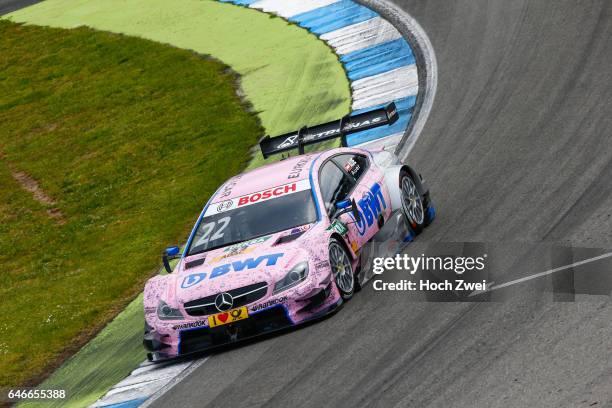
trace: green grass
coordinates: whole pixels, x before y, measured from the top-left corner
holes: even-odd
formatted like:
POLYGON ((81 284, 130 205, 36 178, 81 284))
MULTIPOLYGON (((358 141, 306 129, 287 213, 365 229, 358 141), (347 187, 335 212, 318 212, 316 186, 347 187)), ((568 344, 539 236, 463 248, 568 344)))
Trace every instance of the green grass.
POLYGON ((0 311, 0 386, 16 386, 41 377, 51 365, 74 351, 141 291, 145 280, 157 269, 164 244, 183 241, 204 202, 223 181, 246 166, 249 150, 263 132, 256 117, 248 112, 234 91, 236 78, 224 65, 192 53, 144 40, 84 29, 66 30, 17 25, 0 20, 0 186, 0 311), (56 203, 51 205, 38 202, 13 179, 11 172, 27 172, 56 203), (53 206, 63 213, 64 224, 46 213, 53 206))
POLYGON ((67 398, 62 400, 30 401, 19 404, 19 407, 28 408, 39 407, 78 408, 85 407, 93 403, 109 389, 123 379, 145 359, 145 352, 142 346, 142 332, 140 325, 144 319, 142 303, 142 294, 132 302, 97 336, 63 364, 60 369, 41 385, 41 389, 67 390, 67 398), (133 328, 138 324, 138 329, 133 328))
POLYGON ((339 118, 349 113, 351 99, 348 79, 337 57, 327 45, 305 30, 282 19, 254 10, 209 0, 182 0, 178 3, 166 0, 48 0, 8 15, 11 20, 33 24, 69 28, 85 25, 98 29, 141 37, 215 56, 240 74, 242 88, 258 114, 267 134, 276 135, 295 130, 304 125, 312 125, 339 118))

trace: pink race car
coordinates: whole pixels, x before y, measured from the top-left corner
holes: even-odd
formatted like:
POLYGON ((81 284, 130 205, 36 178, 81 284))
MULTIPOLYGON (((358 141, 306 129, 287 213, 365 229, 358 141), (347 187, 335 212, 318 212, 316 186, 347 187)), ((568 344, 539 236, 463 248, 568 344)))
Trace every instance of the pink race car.
POLYGON ((330 313, 352 297, 355 291, 367 278, 368 272, 360 259, 360 250, 394 219, 401 219, 409 238, 417 234, 434 219, 435 212, 427 190, 419 175, 390 152, 341 147, 320 153, 304 154, 304 146, 339 137, 345 147, 347 134, 393 123, 398 119, 395 105, 387 107, 273 138, 267 137, 259 141, 264 157, 297 148, 301 154, 231 178, 209 199, 196 224, 181 255, 178 247, 167 248, 162 259, 169 275, 154 277, 147 282, 144 293, 145 325, 144 344, 151 360, 156 361, 204 350, 303 323, 330 313), (179 258, 178 264, 172 271, 169 260, 179 258))

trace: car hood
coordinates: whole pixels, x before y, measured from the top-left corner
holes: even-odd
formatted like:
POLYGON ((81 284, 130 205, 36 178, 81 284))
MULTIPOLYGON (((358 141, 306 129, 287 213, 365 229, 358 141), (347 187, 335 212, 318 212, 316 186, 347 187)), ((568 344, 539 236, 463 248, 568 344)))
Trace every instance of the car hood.
POLYGON ((308 260, 308 253, 303 248, 303 241, 310 230, 311 224, 253 239, 236 244, 188 257, 182 260, 174 277, 175 282, 174 289, 176 300, 182 303, 237 288, 257 283, 265 282, 269 285, 273 285, 284 277, 288 271, 298 263, 308 260))

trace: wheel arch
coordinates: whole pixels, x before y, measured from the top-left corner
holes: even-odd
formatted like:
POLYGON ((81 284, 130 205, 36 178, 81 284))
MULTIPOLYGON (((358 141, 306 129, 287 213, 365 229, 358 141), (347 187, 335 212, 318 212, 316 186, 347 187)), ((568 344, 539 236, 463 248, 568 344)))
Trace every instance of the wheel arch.
POLYGON ((400 178, 402 173, 407 172, 412 178, 418 190, 422 197, 426 196, 428 192, 419 174, 409 166, 404 164, 402 165, 396 165, 388 167, 384 171, 384 180, 389 192, 391 199, 392 210, 402 210, 400 178))
POLYGON ((343 247, 347 253, 351 258, 352 261, 356 261, 358 257, 352 250, 346 241, 346 239, 336 232, 335 232, 331 234, 330 239, 335 238, 343 247))

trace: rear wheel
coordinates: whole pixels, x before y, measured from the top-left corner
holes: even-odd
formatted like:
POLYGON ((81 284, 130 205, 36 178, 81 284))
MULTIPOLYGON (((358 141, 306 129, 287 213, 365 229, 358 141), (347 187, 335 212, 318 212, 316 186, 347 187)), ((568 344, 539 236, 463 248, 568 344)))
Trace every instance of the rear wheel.
POLYGON ((405 171, 403 171, 400 176, 400 182, 402 206, 403 215, 405 219, 415 233, 418 234, 422 231, 425 225, 425 213, 423 201, 423 198, 418 190, 415 182, 409 173, 405 171))
POLYGON ((329 258, 332 272, 335 284, 344 300, 348 300, 353 296, 355 289, 355 279, 351 263, 351 259, 344 248, 336 239, 332 238, 329 247, 329 258))

